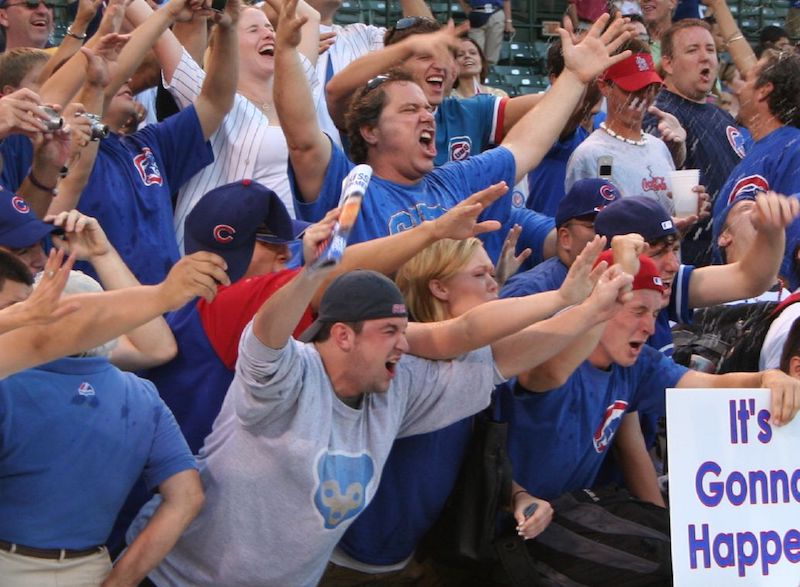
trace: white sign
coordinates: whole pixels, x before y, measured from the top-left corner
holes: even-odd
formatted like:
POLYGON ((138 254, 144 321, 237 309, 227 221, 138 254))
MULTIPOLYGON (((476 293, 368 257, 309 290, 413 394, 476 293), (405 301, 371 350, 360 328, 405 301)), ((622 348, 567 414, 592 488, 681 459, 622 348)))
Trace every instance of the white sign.
POLYGON ((667 389, 667 404, 670 510, 674 583, 676 587, 740 586, 798 587, 800 583, 800 417, 782 427, 772 426, 769 420, 769 390, 758 389, 667 389))

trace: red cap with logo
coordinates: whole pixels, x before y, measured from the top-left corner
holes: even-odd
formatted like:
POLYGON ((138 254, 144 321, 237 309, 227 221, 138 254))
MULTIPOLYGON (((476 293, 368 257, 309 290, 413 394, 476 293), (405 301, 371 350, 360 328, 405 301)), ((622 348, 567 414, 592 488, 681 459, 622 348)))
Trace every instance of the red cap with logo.
MULTIPOLYGON (((647 255, 639 255, 640 266, 639 271, 635 277, 632 286, 632 290, 650 289, 662 293, 664 292, 664 286, 656 265, 647 255)), ((600 254, 595 262, 595 266, 601 262, 606 261, 610 267, 614 262, 613 251, 609 249, 600 254)))
POLYGON ((613 82, 627 92, 635 92, 642 89, 651 84, 662 84, 663 81, 657 72, 655 66, 652 56, 648 53, 636 53, 624 60, 608 68, 603 74, 602 79, 609 80, 613 82))

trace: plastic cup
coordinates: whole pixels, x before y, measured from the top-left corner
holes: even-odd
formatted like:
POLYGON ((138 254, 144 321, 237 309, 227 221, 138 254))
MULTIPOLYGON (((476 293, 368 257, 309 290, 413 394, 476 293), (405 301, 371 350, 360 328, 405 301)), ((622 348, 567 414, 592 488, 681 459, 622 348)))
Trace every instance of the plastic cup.
POLYGON ((670 176, 671 190, 676 217, 684 217, 693 215, 698 213, 698 193, 692 189, 699 185, 699 169, 689 169, 687 170, 676 170, 671 172, 670 176))

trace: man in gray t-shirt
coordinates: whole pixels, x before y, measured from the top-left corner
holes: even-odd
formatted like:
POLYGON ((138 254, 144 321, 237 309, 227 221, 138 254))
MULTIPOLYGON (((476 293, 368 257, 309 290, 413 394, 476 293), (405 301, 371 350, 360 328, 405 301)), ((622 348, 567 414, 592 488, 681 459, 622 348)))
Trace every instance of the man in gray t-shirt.
MULTIPOLYGON (((618 293, 631 280, 627 275, 605 276, 591 295, 590 269, 599 249, 600 240, 589 247, 594 253, 580 256, 565 288, 537 296, 489 303, 450 322, 409 326, 404 299, 394 283, 378 273, 362 270, 344 274, 332 282, 321 299, 318 318, 298 341, 290 336, 328 270, 305 268, 262 306, 242 335, 235 375, 211 434, 207 437, 198 462, 206 496, 205 507, 150 578, 158 587, 239 585, 294 587, 315 586, 337 541, 374 494, 394 439, 437 430, 486 408, 494 385, 531 367, 535 356, 541 359, 543 340, 548 340, 547 351, 557 352, 614 308, 618 293), (516 331, 575 303, 541 332, 516 331), (408 356, 409 338, 416 349, 437 356, 462 355, 452 361, 434 361, 408 356)), ((304 257, 311 262, 317 255, 317 245, 331 229, 325 222, 306 229, 304 257)), ((139 533, 160 501, 157 496, 143 508, 128 534, 129 542, 139 533)))

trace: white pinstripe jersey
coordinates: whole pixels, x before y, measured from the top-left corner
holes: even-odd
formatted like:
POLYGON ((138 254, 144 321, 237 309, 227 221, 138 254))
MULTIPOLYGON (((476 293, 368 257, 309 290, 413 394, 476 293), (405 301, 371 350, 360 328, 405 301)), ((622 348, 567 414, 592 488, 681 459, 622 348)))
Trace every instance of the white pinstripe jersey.
MULTIPOLYGON (((231 111, 225 116, 220 127, 210 138, 215 161, 190 179, 179 192, 175 214, 175 230, 179 248, 183 252, 183 226, 186 217, 202 196, 215 187, 243 179, 252 179, 275 191, 294 218, 294 207, 287 173, 288 161, 288 150, 282 130, 277 126, 270 126, 259 107, 237 93, 231 111)), ((199 95, 206 74, 184 49, 179 65, 174 72, 171 85, 164 84, 176 100, 181 109, 193 103, 199 95)), ((299 55, 314 95, 320 90, 313 65, 304 56, 299 55)))
MULTIPOLYGON (((345 68, 348 64, 371 51, 382 49, 385 28, 359 23, 344 26, 337 25, 329 26, 320 24, 320 34, 332 31, 337 33, 336 42, 322 55, 318 58, 316 70, 320 86, 324 88, 326 81, 329 59, 335 74, 345 68)), ((321 129, 334 139, 337 145, 341 146, 339 134, 328 112, 324 91, 320 91, 316 101, 318 119, 321 129)))

